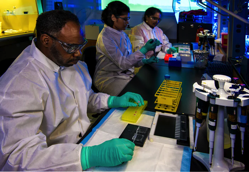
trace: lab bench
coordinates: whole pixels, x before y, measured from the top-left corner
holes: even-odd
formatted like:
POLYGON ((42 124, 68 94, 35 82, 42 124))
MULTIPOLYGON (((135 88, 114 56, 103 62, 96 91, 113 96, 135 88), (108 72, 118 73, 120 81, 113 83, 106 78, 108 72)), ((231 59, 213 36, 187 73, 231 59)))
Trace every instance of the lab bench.
MULTIPOLYGON (((119 95, 122 95, 127 92, 134 92, 140 94, 144 99, 148 101, 148 104, 145 110, 155 112, 154 106, 155 107, 154 101, 157 99, 154 95, 162 82, 163 82, 165 74, 169 74, 171 80, 178 81, 182 81, 182 95, 176 114, 184 114, 189 115, 194 117, 195 113, 196 105, 196 98, 193 92, 193 83, 197 82, 200 84, 205 69, 185 68, 169 67, 167 63, 163 60, 159 60, 159 63, 144 65, 130 82, 126 86, 119 95)), ((249 159, 249 152, 246 146, 245 148, 245 152, 243 156, 240 153, 240 137, 236 137, 235 148, 235 160, 240 161, 245 164, 245 171, 249 171, 249 165, 247 160, 249 159)), ((209 149, 208 146, 206 126, 200 128, 197 145, 197 151, 201 152, 208 153, 209 149)), ((191 162, 190 171, 205 171, 207 170, 204 165, 192 157, 191 162)), ((104 111, 106 112, 101 113, 101 116, 88 131, 81 140, 85 137, 91 132, 91 128, 97 125, 97 124, 101 119, 109 110, 104 111)), ((249 130, 247 125, 245 140, 245 145, 249 145, 249 130)), ((224 149, 224 157, 231 158, 231 149, 224 149)), ((238 130, 238 136, 240 135, 238 130)))

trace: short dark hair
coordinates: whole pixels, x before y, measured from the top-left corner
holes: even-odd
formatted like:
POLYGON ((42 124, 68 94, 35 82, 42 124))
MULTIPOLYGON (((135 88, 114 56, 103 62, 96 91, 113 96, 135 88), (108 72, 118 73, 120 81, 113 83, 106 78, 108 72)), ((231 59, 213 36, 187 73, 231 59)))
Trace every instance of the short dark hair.
POLYGON ((71 21, 76 23, 80 25, 79 20, 76 15, 70 12, 71 11, 61 10, 51 10, 53 11, 48 11, 43 13, 38 16, 36 26, 37 34, 37 38, 39 39, 43 31, 53 36, 57 36, 57 35, 65 25, 67 22, 71 21))
POLYGON ((122 15, 123 15, 130 12, 130 10, 128 6, 122 2, 118 1, 112 1, 114 2, 110 2, 107 7, 103 10, 101 18, 103 22, 107 25, 111 27, 113 27, 114 22, 113 22, 111 18, 112 14, 116 17, 122 15))
POLYGON ((145 12, 143 17, 143 21, 146 22, 146 16, 151 16, 155 14, 156 13, 160 13, 162 17, 162 11, 160 9, 153 7, 148 8, 145 12))

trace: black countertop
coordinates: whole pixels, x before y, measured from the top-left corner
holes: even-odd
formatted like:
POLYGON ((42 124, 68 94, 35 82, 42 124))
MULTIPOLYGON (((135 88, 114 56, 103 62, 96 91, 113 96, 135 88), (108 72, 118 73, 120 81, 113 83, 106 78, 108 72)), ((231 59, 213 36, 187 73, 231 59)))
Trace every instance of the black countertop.
POLYGON ((195 96, 193 92, 193 84, 197 81, 200 85, 202 75, 204 71, 202 68, 202 70, 193 68, 186 68, 168 67, 168 64, 163 61, 165 60, 159 60, 159 63, 156 64, 144 65, 132 80, 125 87, 120 94, 121 95, 127 92, 134 92, 140 94, 144 99, 148 101, 148 105, 146 110, 155 111, 154 107, 155 107, 154 101, 157 99, 154 95, 163 81, 165 73, 170 75, 170 80, 178 81, 182 82, 182 96, 176 113, 183 113, 191 115, 195 115, 195 106, 196 100, 195 96))

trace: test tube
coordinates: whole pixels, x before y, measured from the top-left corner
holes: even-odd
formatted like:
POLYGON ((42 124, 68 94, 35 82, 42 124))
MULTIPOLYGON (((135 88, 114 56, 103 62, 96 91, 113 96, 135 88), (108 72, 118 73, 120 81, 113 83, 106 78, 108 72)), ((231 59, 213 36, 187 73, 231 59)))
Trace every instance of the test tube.
POLYGON ((212 164, 212 157, 214 142, 215 132, 216 128, 217 118, 218 106, 216 105, 210 104, 209 118, 209 122, 208 125, 210 130, 209 135, 209 163, 211 167, 212 164))

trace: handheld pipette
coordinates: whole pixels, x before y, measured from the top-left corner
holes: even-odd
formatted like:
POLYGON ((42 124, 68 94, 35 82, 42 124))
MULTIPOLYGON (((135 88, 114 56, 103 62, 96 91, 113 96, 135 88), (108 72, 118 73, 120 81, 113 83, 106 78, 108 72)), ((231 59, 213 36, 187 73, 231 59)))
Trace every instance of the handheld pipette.
MULTIPOLYGON (((156 53, 154 48, 153 50, 153 56, 157 57, 156 56, 156 53)), ((156 39, 154 39, 150 42, 152 43, 156 41, 156 39)))
POLYGON ((209 163, 211 167, 212 164, 212 156, 214 143, 215 131, 216 127, 217 119, 218 106, 216 105, 210 104, 209 119, 209 123, 208 125, 210 130, 209 135, 209 163))
MULTIPOLYGON (((153 56, 156 57, 157 56, 156 51, 156 49, 157 48, 153 49, 153 56)), ((152 39, 150 43, 152 43, 156 41, 156 39, 152 39)), ((160 44, 162 44, 161 42, 160 44)))
POLYGON ((203 101, 202 110, 202 119, 205 120, 206 118, 209 106, 209 102, 207 101, 208 102, 203 101))
POLYGON ((209 54, 215 55, 215 50, 214 46, 215 48, 215 43, 214 42, 215 36, 211 34, 211 35, 208 39, 208 40, 210 47, 210 51, 211 53, 209 54))
POLYGON ((247 107, 246 106, 244 107, 238 107, 237 120, 241 134, 241 152, 243 156, 244 150, 244 136, 246 125, 247 120, 247 116, 246 111, 247 107))
POLYGON ((195 142, 194 151, 196 151, 197 145, 198 136, 199 132, 199 129, 203 120, 204 119, 206 118, 208 110, 209 104, 209 102, 206 102, 200 99, 197 99, 196 112, 196 117, 195 115, 196 123, 196 129, 195 142))
POLYGON ((202 108, 203 100, 197 98, 196 109, 196 117, 195 115, 196 123, 196 131, 195 140, 194 151, 196 151, 198 137, 199 131, 200 125, 201 127, 202 119, 202 108))
POLYGON ((237 83, 239 79, 238 77, 233 77, 233 80, 234 84, 238 84, 237 83))
POLYGON ((231 144, 231 150, 232 166, 234 163, 234 148, 236 135, 237 125, 237 107, 227 107, 228 117, 227 122, 230 134, 231 144))

